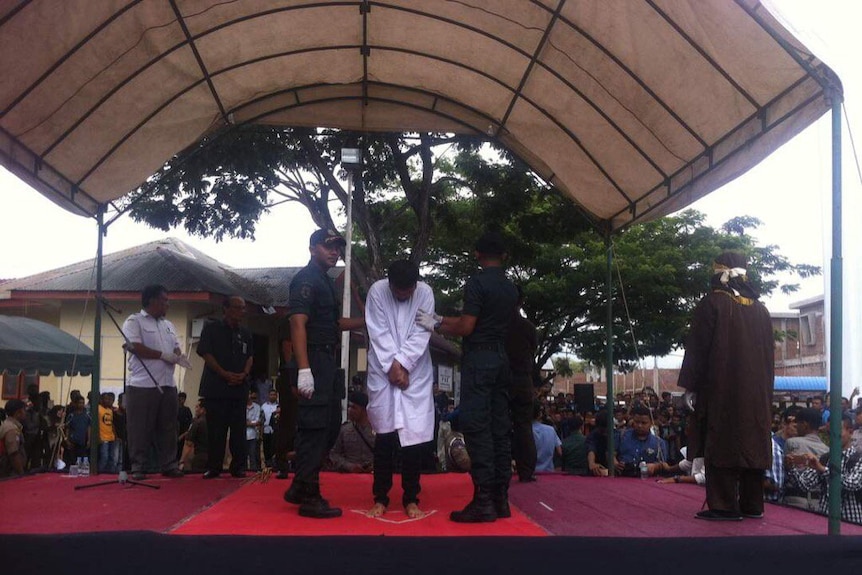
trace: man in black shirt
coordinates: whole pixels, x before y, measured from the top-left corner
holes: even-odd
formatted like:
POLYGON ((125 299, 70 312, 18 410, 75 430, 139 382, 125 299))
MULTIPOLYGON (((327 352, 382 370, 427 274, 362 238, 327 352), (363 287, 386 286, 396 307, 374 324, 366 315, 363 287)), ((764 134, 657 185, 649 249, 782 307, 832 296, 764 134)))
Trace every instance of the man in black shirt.
POLYGON ((450 519, 456 522, 490 522, 511 516, 508 501, 508 489, 511 476, 511 456, 509 404, 510 369, 504 343, 506 334, 518 297, 516 287, 506 278, 502 265, 505 252, 504 242, 498 233, 488 232, 478 239, 475 248, 475 255, 482 269, 468 280, 465 286, 463 313, 458 317, 441 317, 420 311, 417 315, 417 323, 427 329, 443 334, 463 337, 463 352, 461 374, 460 424, 471 461, 471 475, 474 485, 474 498, 463 510, 451 512, 450 519))
POLYGON ((209 455, 204 480, 218 477, 222 470, 228 428, 230 431, 230 449, 231 455, 230 472, 233 477, 245 477, 246 449, 246 414, 245 407, 248 394, 247 380, 252 367, 254 350, 252 334, 239 324, 245 314, 245 301, 239 296, 226 297, 223 303, 224 321, 211 321, 204 326, 197 348, 197 354, 204 358, 205 364, 200 386, 200 394, 205 400, 209 455))
POLYGON ((341 517, 341 508, 330 507, 320 494, 319 473, 328 450, 331 427, 341 425, 336 419, 333 407, 340 399, 338 391, 336 355, 340 331, 362 327, 365 318, 341 318, 334 282, 327 272, 335 266, 346 243, 344 239, 333 231, 321 229, 311 235, 309 245, 311 260, 291 281, 289 299, 290 337, 297 368, 297 389, 300 396, 295 444, 296 450, 296 471, 292 484, 283 496, 287 502, 300 505, 299 514, 306 517, 319 518, 341 517))

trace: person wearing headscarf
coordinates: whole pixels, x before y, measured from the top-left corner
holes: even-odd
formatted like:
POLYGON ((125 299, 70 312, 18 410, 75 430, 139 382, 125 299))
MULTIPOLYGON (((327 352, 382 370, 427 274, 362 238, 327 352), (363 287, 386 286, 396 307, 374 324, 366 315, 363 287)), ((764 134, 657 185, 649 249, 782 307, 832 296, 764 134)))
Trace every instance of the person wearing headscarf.
POLYGON ((771 409, 774 374, 774 336, 769 312, 759 300, 759 292, 748 282, 746 257, 739 253, 727 251, 715 259, 710 292, 697 305, 693 314, 678 383, 693 400, 694 415, 689 440, 689 457, 704 457, 706 468, 706 492, 708 509, 696 514, 701 520, 738 521, 745 517, 759 518, 763 516, 764 474, 771 461, 771 409))

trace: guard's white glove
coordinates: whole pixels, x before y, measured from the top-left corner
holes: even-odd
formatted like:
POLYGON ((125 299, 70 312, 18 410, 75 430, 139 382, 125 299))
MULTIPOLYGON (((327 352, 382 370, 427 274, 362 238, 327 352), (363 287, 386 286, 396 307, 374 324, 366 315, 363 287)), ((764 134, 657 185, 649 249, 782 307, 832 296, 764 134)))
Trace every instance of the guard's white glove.
POLYGON ((430 332, 439 327, 443 318, 435 313, 428 313, 422 310, 418 310, 415 317, 415 323, 430 332))
POLYGON ((298 374, 297 386, 300 395, 307 399, 311 398, 314 392, 314 379, 310 368, 303 369, 299 369, 298 374))
POLYGON ((183 354, 178 354, 176 364, 186 369, 191 369, 192 365, 189 359, 183 354))
POLYGON ((684 402, 686 406, 689 410, 694 411, 696 403, 697 397, 697 393, 692 391, 686 391, 684 394, 684 402))
POLYGON ((178 355, 171 352, 162 352, 160 358, 162 360, 168 363, 173 364, 178 363, 179 359, 178 355))

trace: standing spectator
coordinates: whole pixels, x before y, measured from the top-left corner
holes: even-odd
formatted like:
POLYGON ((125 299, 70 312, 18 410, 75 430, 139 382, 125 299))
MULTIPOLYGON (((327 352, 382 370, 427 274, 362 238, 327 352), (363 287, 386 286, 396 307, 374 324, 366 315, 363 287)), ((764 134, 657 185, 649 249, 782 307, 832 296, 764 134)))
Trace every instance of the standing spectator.
POLYGON ((199 401, 195 407, 194 418, 188 431, 185 435, 184 446, 184 450, 180 462, 180 466, 187 471, 198 472, 205 471, 207 467, 208 451, 208 438, 206 418, 206 410, 202 402, 199 401))
POLYGON ((817 410, 821 417, 821 421, 820 428, 827 426, 829 420, 830 412, 826 406, 824 402, 824 397, 819 395, 811 398, 811 408, 817 410))
POLYGON ((193 419, 191 409, 186 405, 187 395, 185 392, 179 392, 177 397, 178 401, 178 439, 177 443, 178 457, 179 459, 182 452, 184 443, 185 435, 189 428, 193 419))
POLYGON ((556 431, 552 426, 542 423, 543 411, 541 404, 536 402, 533 408, 533 412, 532 433, 536 450, 536 464, 535 471, 540 472, 551 472, 555 470, 554 457, 562 456, 562 443, 556 431))
POLYGON ((63 468, 63 464, 57 465, 58 461, 63 461, 63 454, 64 444, 66 440, 65 423, 65 418, 66 410, 64 405, 55 405, 48 411, 48 428, 46 434, 46 441, 48 448, 48 456, 46 465, 49 470, 59 470, 63 468))
POLYGON ((589 469, 587 457, 586 438, 583 433, 584 421, 580 415, 574 414, 570 421, 571 432, 562 442, 562 469, 565 473, 573 475, 589 475, 589 469))
POLYGON ((5 406, 6 418, 0 425, 0 478, 12 475, 23 475, 26 471, 27 458, 23 430, 23 423, 26 417, 26 404, 18 399, 10 399, 5 406))
POLYGON ((286 502, 299 505, 299 515, 315 518, 333 518, 341 516, 341 509, 330 505, 320 492, 319 473, 329 446, 331 429, 340 429, 340 415, 336 417, 334 407, 343 398, 344 386, 339 384, 336 357, 339 331, 363 327, 363 318, 342 318, 333 280, 327 273, 337 262, 346 243, 342 237, 330 230, 320 229, 311 234, 309 243, 310 261, 291 281, 289 302, 290 316, 290 338, 297 369, 297 389, 299 394, 298 423, 296 442, 296 473, 290 487, 284 495, 286 502))
POLYGON ((29 456, 25 466, 27 470, 35 470, 41 468, 43 464, 44 438, 47 424, 44 416, 47 408, 42 405, 41 397, 37 385, 29 385, 28 390, 28 399, 23 426, 25 445, 24 452, 29 456))
POLYGON ((115 410, 113 420, 115 432, 115 459, 118 469, 129 471, 129 461, 128 450, 125 399, 125 393, 120 393, 117 397, 117 409, 115 410))
POLYGON ((487 232, 476 241, 474 254, 482 270, 467 280, 464 292, 463 313, 458 317, 441 317, 421 311, 416 321, 430 331, 436 329, 440 334, 463 337, 463 351, 461 373, 460 424, 471 461, 470 473, 474 484, 474 497, 464 509, 450 513, 451 521, 467 523, 488 522, 511 516, 508 500, 508 491, 511 474, 511 421, 509 415, 509 393, 511 374, 504 344, 506 331, 513 315, 518 295, 514 284, 506 278, 503 266, 506 250, 502 237, 495 232, 487 232))
POLYGON ((614 433, 614 444, 619 446, 619 432, 615 429, 609 429, 609 413, 607 409, 603 409, 594 416, 594 428, 586 438, 585 445, 587 450, 588 466, 590 473, 595 476, 607 476, 609 467, 616 464, 616 458, 610 463, 607 458, 608 442, 608 432, 614 433))
POLYGON ((369 337, 367 389, 369 398, 368 415, 375 434, 373 498, 374 503, 368 515, 374 517, 383 515, 389 504, 389 492, 392 486, 396 451, 400 446, 402 461, 402 505, 408 518, 422 518, 425 514, 419 507, 420 480, 423 452, 434 437, 434 409, 432 383, 434 372, 429 347, 430 333, 414 323, 419 310, 434 311, 434 297, 431 288, 419 279, 418 266, 406 260, 397 260, 388 267, 387 279, 378 280, 370 288, 366 298, 365 321, 369 337))
POLYGON ((774 379, 774 335, 769 312, 758 299, 759 294, 747 280, 745 256, 734 252, 724 252, 715 260, 710 293, 699 302, 694 311, 678 385, 696 394, 694 425, 696 433, 688 438, 690 453, 694 458, 703 454, 707 470, 706 489, 708 510, 697 513, 697 518, 716 521, 739 521, 744 516, 760 517, 763 513, 764 473, 770 466, 771 408, 774 379))
POLYGON ((158 465, 163 476, 173 478, 182 477, 182 472, 178 469, 176 445, 178 400, 174 374, 175 364, 189 369, 192 365, 182 354, 175 328, 165 317, 169 307, 168 291, 162 285, 149 285, 142 290, 142 310, 128 317, 124 323, 122 330, 127 341, 128 362, 130 374, 125 393, 127 417, 127 439, 133 480, 146 479, 145 468, 150 447, 154 442, 157 449, 158 465))
POLYGON ((537 376, 535 357, 537 345, 537 334, 535 325, 520 314, 524 303, 524 294, 521 286, 516 286, 518 295, 517 302, 506 334, 505 345, 512 375, 509 393, 509 401, 512 420, 512 455, 514 459, 519 481, 526 482, 535 480, 534 473, 536 469, 537 449, 534 438, 533 420, 534 380, 537 376))
MULTIPOLYGON (((853 421, 848 417, 842 417, 841 444, 842 449, 841 464, 841 520, 862 525, 862 453, 852 445, 852 433, 853 421)), ((818 457, 811 453, 804 453, 794 462, 798 465, 788 473, 794 477, 797 484, 810 491, 819 490, 823 495, 820 500, 819 512, 827 515, 829 508, 829 484, 828 453, 818 457), (799 462, 804 460, 804 466, 799 462)))
POLYGON ((783 448, 781 444, 777 439, 777 435, 773 435, 771 440, 772 444, 772 465, 765 473, 764 487, 765 497, 767 501, 776 502, 782 501, 784 496, 785 474, 784 462, 785 456, 783 448))
POLYGON ((262 441, 265 464, 268 468, 274 466, 273 458, 274 454, 274 440, 275 432, 273 415, 279 409, 278 394, 275 389, 270 388, 267 393, 267 401, 262 404, 261 408, 263 416, 262 441))
POLYGON ((210 321, 204 326, 197 348, 198 355, 204 358, 205 363, 200 385, 200 394, 204 399, 206 410, 209 454, 207 471, 203 476, 204 480, 218 477, 222 471, 227 437, 230 430, 231 476, 240 478, 245 477, 246 449, 246 403, 248 399, 248 388, 247 379, 252 368, 254 352, 252 334, 240 324, 245 315, 246 305, 243 298, 236 296, 224 298, 222 305, 223 321, 210 321))
POLYGON ((100 403, 98 407, 99 425, 98 468, 98 473, 114 473, 117 471, 116 464, 114 457, 114 450, 116 438, 114 424, 114 420, 113 399, 111 393, 105 392, 100 395, 100 403))
POLYGON ((246 406, 246 434, 247 456, 247 468, 253 471, 258 471, 261 469, 260 462, 260 450, 259 439, 263 418, 261 407, 258 401, 258 396, 256 391, 253 390, 249 392, 246 406))
POLYGON ((68 433, 69 448, 67 451, 67 463, 71 464, 76 462, 78 458, 87 457, 89 452, 90 428, 90 424, 91 420, 89 412, 85 409, 85 400, 81 395, 74 400, 72 411, 68 413, 66 422, 68 433))

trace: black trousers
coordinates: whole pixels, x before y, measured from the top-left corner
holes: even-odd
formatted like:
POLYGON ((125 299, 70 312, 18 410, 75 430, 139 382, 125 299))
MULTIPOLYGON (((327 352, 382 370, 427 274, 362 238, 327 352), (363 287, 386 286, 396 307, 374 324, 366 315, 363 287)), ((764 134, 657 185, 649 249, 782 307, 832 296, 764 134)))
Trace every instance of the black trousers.
POLYGON ((512 455, 515 461, 518 475, 520 479, 530 479, 534 474, 537 460, 535 441, 532 430, 534 391, 530 374, 517 374, 513 373, 510 388, 510 408, 513 428, 512 439, 512 455))
POLYGON ((295 443, 296 451, 296 471, 294 480, 298 487, 314 493, 319 492, 319 473, 328 451, 333 415, 333 405, 335 392, 336 366, 334 352, 310 347, 308 357, 315 385, 313 397, 309 398, 300 397, 298 401, 298 409, 297 430, 295 443))
POLYGON ((460 425, 471 461, 470 473, 474 484, 478 487, 488 490, 498 486, 508 486, 511 476, 511 423, 509 411, 509 393, 511 374, 506 353, 501 350, 467 350, 462 360, 460 425))
MULTIPOLYGON (((374 467, 373 494, 375 503, 381 503, 385 506, 389 505, 390 500, 388 495, 393 485, 393 477, 396 454, 400 446, 397 432, 376 434, 374 448, 374 467)), ((402 505, 406 507, 410 503, 419 503, 418 495, 421 490, 420 483, 422 456, 427 444, 420 444, 401 448, 402 486, 403 491, 402 500, 402 505)))
POLYGON ((706 490, 707 504, 710 510, 719 511, 741 512, 748 514, 758 514, 764 511, 764 490, 763 483, 765 471, 760 469, 738 468, 721 468, 706 464, 706 490))
POLYGON ((295 392, 296 384, 297 370, 293 368, 282 370, 276 382, 276 387, 279 397, 280 414, 278 425, 274 432, 274 448, 275 466, 281 470, 286 470, 288 454, 294 451, 297 431, 298 407, 298 397, 295 392))
POLYGON ((246 428, 246 401, 242 399, 205 398, 208 446, 208 470, 218 473, 222 471, 227 437, 229 429, 231 459, 230 472, 239 472, 245 470, 247 457, 246 428))

